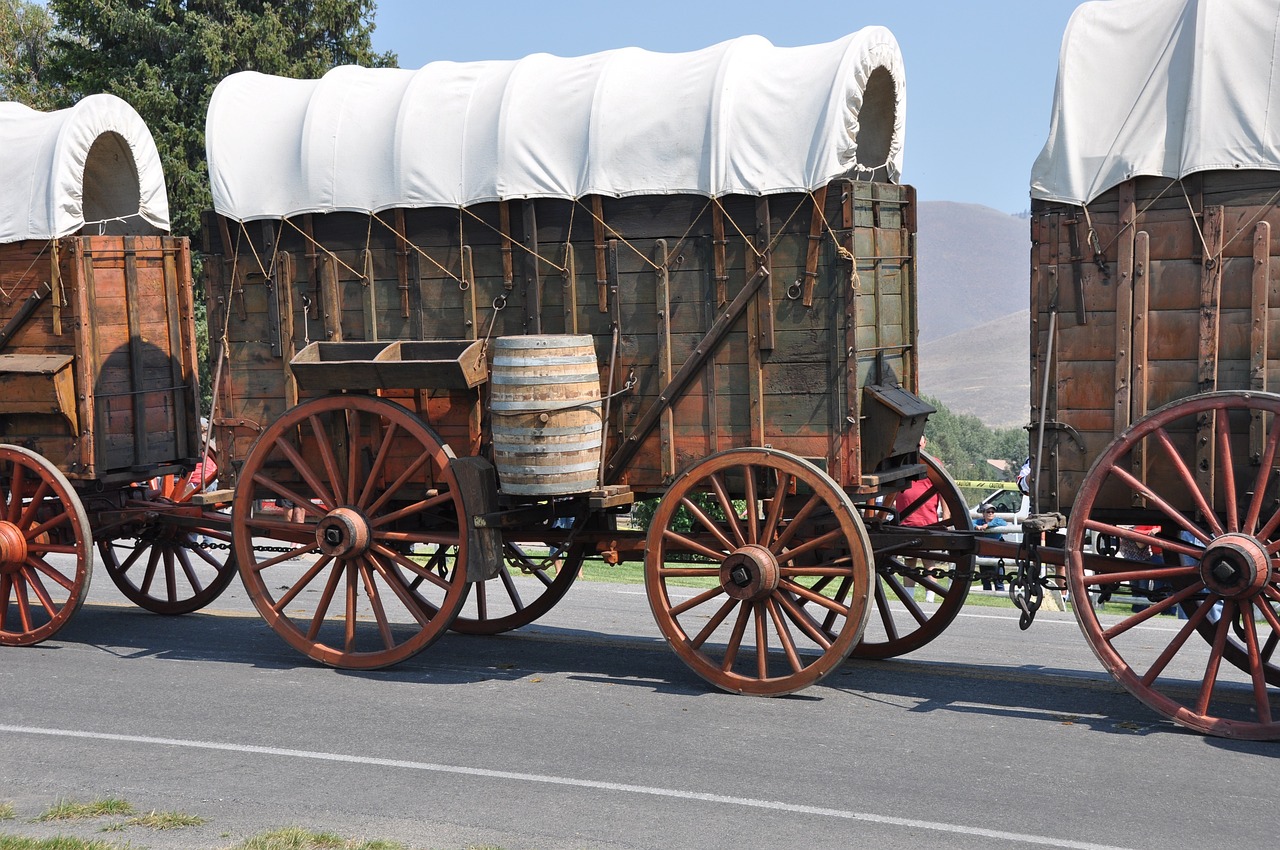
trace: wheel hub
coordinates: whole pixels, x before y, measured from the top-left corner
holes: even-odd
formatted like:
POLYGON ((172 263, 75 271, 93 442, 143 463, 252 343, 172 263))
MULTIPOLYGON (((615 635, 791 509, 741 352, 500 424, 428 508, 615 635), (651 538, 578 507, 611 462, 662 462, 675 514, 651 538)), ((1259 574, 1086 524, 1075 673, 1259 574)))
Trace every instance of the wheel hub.
POLYGON ((780 576, 778 561, 771 551, 757 544, 748 544, 731 553, 721 564, 719 578, 722 585, 728 595, 739 600, 756 601, 767 597, 777 588, 780 576))
POLYGON ((1259 540, 1247 535, 1236 533, 1228 533, 1212 541, 1201 558, 1199 572, 1201 578, 1212 592, 1226 598, 1239 599, 1255 596, 1272 580, 1273 568, 1265 547, 1259 540))
POLYGON ((16 525, 7 521, 0 521, 0 573, 16 573, 25 562, 28 550, 25 537, 16 525))
POLYGON ((317 543, 321 552, 332 557, 354 557, 364 554, 370 547, 372 540, 372 533, 368 519, 360 512, 351 508, 340 508, 332 511, 319 521, 316 530, 317 543))

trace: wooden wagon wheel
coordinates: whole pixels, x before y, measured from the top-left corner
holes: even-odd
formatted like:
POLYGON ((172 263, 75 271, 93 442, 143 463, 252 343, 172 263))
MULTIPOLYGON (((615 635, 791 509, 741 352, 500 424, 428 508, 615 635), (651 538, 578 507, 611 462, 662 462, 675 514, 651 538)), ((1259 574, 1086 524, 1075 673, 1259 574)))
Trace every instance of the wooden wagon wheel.
POLYGON ((1083 601, 1089 592, 1118 593, 1141 582, 1153 582, 1168 595, 1114 623, 1102 623, 1092 605, 1073 605, 1082 631, 1104 666, 1135 696, 1176 723, 1207 734, 1244 739, 1280 740, 1280 694, 1273 655, 1280 640, 1280 569, 1275 558, 1280 546, 1280 512, 1277 508, 1274 469, 1280 437, 1280 396, 1262 393, 1211 393, 1172 403, 1143 418, 1119 437, 1094 463, 1077 495, 1067 532, 1067 572, 1072 598, 1083 601), (1122 543, 1115 555, 1084 555, 1087 531, 1112 535, 1122 543), (1138 627, 1180 606, 1188 616, 1165 639, 1157 629, 1138 627), (1118 503, 1138 505, 1144 510, 1138 523, 1118 509, 1118 503), (1211 490, 1201 484, 1211 474, 1211 490), (1135 473, 1145 464, 1148 474, 1135 473))
POLYGON ((32 645, 48 638, 61 628, 82 605, 90 583, 93 561, 89 523, 81 501, 66 477, 47 460, 26 448, 0 444, 0 645, 32 645))
POLYGON ((711 455, 678 477, 661 501, 649 528, 645 566, 646 592, 657 623, 676 653, 701 677, 726 690, 757 695, 780 695, 795 692, 821 679, 845 659, 862 634, 869 611, 873 556, 857 509, 842 490, 816 466, 791 454, 767 449, 738 449, 711 455))
POLYGON ((466 596, 464 510, 450 463, 454 453, 419 418, 401 406, 382 399, 356 395, 336 395, 310 400, 288 411, 257 439, 240 472, 233 510, 234 549, 242 579, 253 602, 268 624, 293 647, 321 663, 352 669, 373 669, 397 663, 419 652, 444 634, 466 596), (412 550, 420 545, 452 562, 443 577, 412 550), (304 517, 264 513, 263 504, 280 500, 301 508, 304 517), (413 575, 425 579, 415 594, 402 576, 413 575), (430 599, 431 607, 419 604, 419 596, 430 599))
MULTIPOLYGON (((873 597, 875 608, 860 641, 851 653, 856 657, 881 659, 895 657, 920 648, 941 634, 955 618, 965 602, 973 579, 976 558, 969 545, 953 550, 915 546, 899 548, 901 541, 894 541, 888 549, 875 552, 876 582, 873 597), (914 589, 904 583, 908 575, 936 596, 937 607, 923 607, 914 599, 914 589), (953 574, 953 578, 916 577, 916 570, 940 568, 953 574)), ((914 501, 921 502, 939 496, 946 508, 947 518, 926 526, 929 531, 972 531, 972 522, 967 505, 957 484, 934 458, 921 454, 928 469, 929 489, 914 501)), ((878 524, 900 527, 897 513, 876 505, 860 504, 866 526, 878 524)))
MULTIPOLYGON (((587 544, 573 543, 557 555, 544 556, 516 538, 537 540, 539 531, 523 528, 508 533, 503 543, 504 559, 498 576, 485 582, 477 582, 450 627, 455 632, 472 635, 496 635, 528 625, 543 616, 563 598, 576 579, 588 552, 587 544), (533 580, 522 588, 515 579, 525 575, 533 580)), ((448 578, 453 564, 451 554, 436 549, 424 561, 441 577, 448 578)), ((421 576, 405 576, 408 585, 415 593, 425 579, 421 576)), ((589 521, 586 516, 573 519, 574 527, 581 528, 589 521)), ((421 604, 433 611, 431 600, 421 597, 421 604)), ((615 527, 612 517, 608 517, 609 528, 615 527)))
POLYGON ((192 505, 192 497, 202 489, 192 484, 190 473, 183 475, 166 475, 155 480, 143 499, 133 501, 128 507, 146 515, 147 519, 129 529, 130 537, 116 536, 98 541, 98 550, 109 576, 124 596, 144 609, 167 615, 186 614, 205 607, 223 592, 237 573, 231 549, 230 517, 192 505))

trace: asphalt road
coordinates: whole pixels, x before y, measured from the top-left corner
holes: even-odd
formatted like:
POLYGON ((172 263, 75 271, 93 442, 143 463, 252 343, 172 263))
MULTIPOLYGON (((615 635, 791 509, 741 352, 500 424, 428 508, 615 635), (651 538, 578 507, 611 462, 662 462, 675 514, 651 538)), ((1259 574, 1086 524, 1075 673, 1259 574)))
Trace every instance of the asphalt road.
POLYGON ((0 650, 0 801, 13 801, 17 817, 0 823, 0 833, 40 836, 71 833, 152 848, 224 848, 267 829, 289 825, 447 850, 490 844, 509 850, 572 848, 1019 848, 1274 847, 1278 744, 1232 743, 1183 731, 1150 712, 1104 674, 1069 615, 1044 611, 1029 632, 1019 631, 1012 610, 970 607, 940 639, 905 660, 849 663, 822 683, 790 698, 758 699, 713 692, 663 645, 639 586, 581 583, 542 621, 516 633, 490 638, 449 637, 392 670, 356 674, 320 667, 293 652, 252 613, 238 583, 204 613, 166 619, 122 603, 101 571, 85 607, 54 639, 34 648, 0 650), (137 827, 105 834, 99 824, 36 824, 29 820, 60 799, 84 800, 120 796, 141 810, 178 811, 210 818, 204 826, 160 832, 137 827))

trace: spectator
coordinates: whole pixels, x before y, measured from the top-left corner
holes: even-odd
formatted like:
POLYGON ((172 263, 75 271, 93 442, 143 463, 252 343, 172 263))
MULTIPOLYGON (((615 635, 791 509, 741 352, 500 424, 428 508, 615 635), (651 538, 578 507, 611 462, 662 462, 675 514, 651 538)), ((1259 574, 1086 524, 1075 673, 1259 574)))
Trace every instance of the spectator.
MULTIPOLYGON (((942 521, 950 518, 949 510, 928 477, 916 480, 894 498, 893 506, 898 515, 898 520, 901 525, 911 527, 924 527, 936 525, 942 521)), ((914 596, 915 580, 907 576, 904 580, 904 587, 914 596)), ((909 569, 915 569, 920 562, 917 558, 903 558, 905 566, 909 569)), ((939 566, 941 562, 925 560, 923 564, 926 570, 939 566)), ((935 602, 935 595, 932 590, 926 590, 925 602, 935 602)), ((926 438, 922 436, 918 445, 922 457, 927 444, 926 438)), ((940 462, 933 460, 941 468, 940 462)))
MULTIPOLYGON (((1008 527, 1008 522, 996 516, 996 511, 994 505, 987 505, 984 509, 982 517, 977 520, 974 527, 976 531, 986 532, 991 536, 1000 536, 1000 533, 993 530, 1008 527)), ((1002 575, 990 566, 984 566, 980 571, 983 590, 992 590, 993 584, 995 590, 1002 592, 1005 588, 1002 575)))

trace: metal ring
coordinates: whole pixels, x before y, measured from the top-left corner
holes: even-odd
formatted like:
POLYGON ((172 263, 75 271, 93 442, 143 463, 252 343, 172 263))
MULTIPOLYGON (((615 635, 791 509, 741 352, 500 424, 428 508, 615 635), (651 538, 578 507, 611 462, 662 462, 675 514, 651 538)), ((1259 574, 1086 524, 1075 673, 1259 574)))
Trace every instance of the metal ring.
POLYGON ((786 297, 791 300, 798 300, 800 297, 802 289, 801 281, 798 279, 788 286, 786 293, 786 297))
POLYGON ((507 300, 507 296, 504 294, 498 296, 493 300, 492 305, 493 309, 499 311, 506 308, 507 300))

